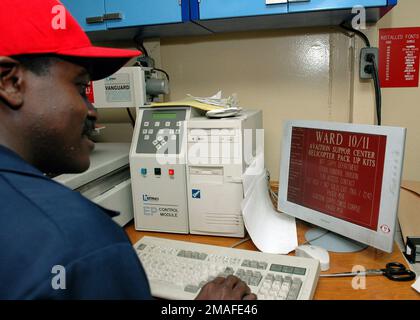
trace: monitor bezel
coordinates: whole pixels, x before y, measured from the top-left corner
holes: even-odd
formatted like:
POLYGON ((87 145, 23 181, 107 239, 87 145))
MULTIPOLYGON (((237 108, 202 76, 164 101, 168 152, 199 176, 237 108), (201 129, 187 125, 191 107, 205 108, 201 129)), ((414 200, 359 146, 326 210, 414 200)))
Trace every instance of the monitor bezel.
POLYGON ((394 244, 394 237, 396 229, 400 189, 403 165, 406 132, 406 128, 383 126, 317 121, 295 120, 291 120, 284 123, 282 138, 278 200, 278 210, 287 214, 343 236, 382 250, 386 252, 392 252, 394 244), (387 136, 382 183, 378 225, 376 231, 355 224, 329 215, 289 201, 287 199, 289 172, 289 163, 291 148, 291 136, 293 127, 299 127, 315 129, 333 130, 345 132, 362 133, 387 136), (387 232, 385 226, 389 227, 389 232, 387 232))

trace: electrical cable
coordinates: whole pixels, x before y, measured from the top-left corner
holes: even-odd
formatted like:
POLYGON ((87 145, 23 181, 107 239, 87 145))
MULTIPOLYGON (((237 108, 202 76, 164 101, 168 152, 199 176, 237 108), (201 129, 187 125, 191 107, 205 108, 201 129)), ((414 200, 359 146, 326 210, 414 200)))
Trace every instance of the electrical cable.
POLYGON ((144 46, 143 38, 142 40, 141 38, 137 36, 137 37, 134 38, 135 43, 136 41, 137 49, 140 50, 146 57, 150 57, 149 56, 147 49, 144 46))
POLYGON ((358 30, 346 25, 344 21, 343 23, 340 24, 340 26, 341 28, 354 33, 356 34, 363 39, 367 47, 371 47, 370 42, 368 38, 364 33, 359 30, 358 30))
POLYGON ((134 129, 135 124, 135 120, 134 119, 129 108, 126 108, 126 109, 131 121, 131 123, 134 129))
POLYGON ((249 237, 247 237, 237 242, 230 246, 230 248, 234 248, 250 240, 251 238, 249 237))
POLYGON ((376 101, 377 120, 379 127, 381 124, 381 111, 382 103, 381 92, 379 74, 375 59, 372 60, 373 66, 372 75, 374 82, 376 101))
MULTIPOLYGON (((379 126, 381 125, 382 103, 381 90, 379 76, 379 72, 378 67, 374 58, 372 57, 367 61, 372 63, 372 68, 368 70, 372 76, 374 82, 375 94, 375 99, 377 118, 377 122, 379 126)), ((343 23, 339 24, 341 28, 354 33, 363 39, 367 47, 371 48, 370 42, 367 36, 363 32, 346 25, 344 21, 343 23)))

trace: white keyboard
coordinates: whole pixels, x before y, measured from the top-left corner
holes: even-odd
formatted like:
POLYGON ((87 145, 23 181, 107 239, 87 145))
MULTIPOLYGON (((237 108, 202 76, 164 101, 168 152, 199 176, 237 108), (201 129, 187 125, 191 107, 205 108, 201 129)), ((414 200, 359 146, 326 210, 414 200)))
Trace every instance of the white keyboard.
POLYGON ((234 275, 246 282, 260 300, 307 300, 312 299, 318 280, 320 271, 319 260, 298 257, 270 254, 260 252, 186 242, 145 236, 139 241, 134 246, 147 275, 151 288, 152 296, 159 298, 175 300, 190 300, 195 298, 204 284, 218 276, 234 275))

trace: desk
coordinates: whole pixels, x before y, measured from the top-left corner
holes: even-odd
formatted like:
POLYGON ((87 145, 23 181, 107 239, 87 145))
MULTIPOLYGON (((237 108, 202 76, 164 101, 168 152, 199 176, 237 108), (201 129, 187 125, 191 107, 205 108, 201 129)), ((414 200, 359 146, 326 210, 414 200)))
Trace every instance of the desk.
MULTIPOLYGON (((383 276, 368 276, 365 283, 366 289, 354 290, 352 286, 352 278, 320 278, 315 292, 314 299, 323 300, 342 300, 346 299, 353 300, 420 300, 420 294, 410 287, 414 281, 406 282, 396 282, 389 280, 383 276)), ((326 273, 334 273, 351 271, 355 265, 360 265, 367 269, 375 269, 384 268, 387 262, 400 262, 407 266, 407 262, 395 243, 393 253, 386 253, 371 247, 356 253, 330 253, 330 269, 326 273)), ((185 235, 165 233, 149 232, 139 232, 134 229, 134 222, 125 227, 126 232, 133 244, 144 236, 152 236, 184 241, 229 247, 241 240, 237 238, 191 235, 185 235)), ((298 240, 299 244, 305 243, 304 234, 310 227, 307 223, 297 220, 298 240)), ((239 249, 258 251, 254 244, 250 240, 236 247, 239 249)), ((277 184, 272 184, 273 191, 277 190, 277 184)))
MULTIPOLYGON (((323 300, 345 299, 374 300, 411 300, 415 299, 420 300, 420 295, 410 287, 414 281, 408 282, 397 282, 391 281, 382 276, 370 276, 366 278, 366 290, 354 290, 352 287, 352 278, 320 278, 315 292, 314 299, 323 300)), ((361 265, 368 269, 383 268, 387 262, 400 262, 407 265, 400 251, 395 244, 393 253, 389 254, 370 247, 360 252, 343 254, 335 253, 330 253, 330 270, 324 273, 331 273, 348 271, 352 270, 354 265, 361 265)), ((139 232, 134 229, 134 224, 130 223, 125 229, 130 239, 133 244, 144 236, 152 236, 184 241, 223 246, 231 246, 241 239, 235 238, 175 234, 151 232, 139 232)), ((305 222, 298 221, 298 233, 299 243, 304 243, 304 233, 309 227, 305 222)), ((257 251, 255 246, 250 239, 236 248, 257 251)))

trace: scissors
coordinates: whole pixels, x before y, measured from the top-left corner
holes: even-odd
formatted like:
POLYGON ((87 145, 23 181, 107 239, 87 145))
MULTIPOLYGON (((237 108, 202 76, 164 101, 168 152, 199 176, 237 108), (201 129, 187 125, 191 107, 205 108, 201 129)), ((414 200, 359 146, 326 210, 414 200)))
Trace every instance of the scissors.
POLYGON ((416 274, 410 270, 407 269, 403 264, 396 262, 387 263, 385 269, 367 269, 366 271, 356 272, 348 272, 342 273, 328 274, 320 275, 320 277, 344 277, 359 276, 378 275, 382 275, 393 281, 399 281, 401 282, 414 280, 416 278, 416 274))

